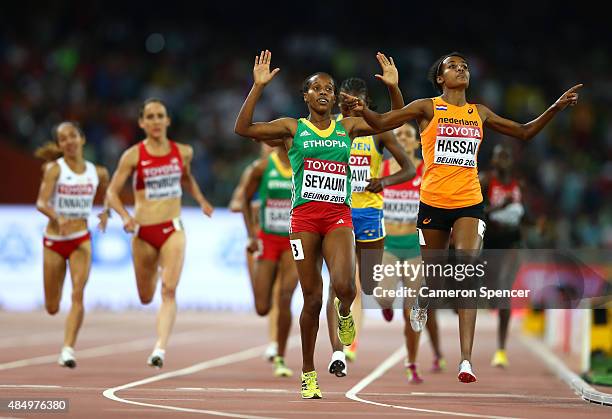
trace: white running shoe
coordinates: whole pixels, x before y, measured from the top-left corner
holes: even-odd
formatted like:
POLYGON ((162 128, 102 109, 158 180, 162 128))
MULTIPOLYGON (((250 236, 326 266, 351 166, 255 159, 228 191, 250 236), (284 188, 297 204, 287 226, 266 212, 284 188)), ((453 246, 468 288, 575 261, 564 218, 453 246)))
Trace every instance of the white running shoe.
POLYGON ((276 342, 270 342, 264 353, 263 358, 270 362, 273 362, 275 357, 278 355, 278 343, 276 342))
POLYGON ((157 348, 156 347, 148 358, 147 363, 149 366, 154 367, 158 369, 162 368, 163 366, 165 354, 165 350, 157 348))
POLYGON ((412 329, 416 332, 421 332, 423 329, 427 321, 427 308, 419 308, 416 306, 412 306, 410 313, 410 322, 412 329))
POLYGON ((464 383, 469 383, 476 382, 477 380, 472 368, 470 361, 464 360, 460 363, 459 367, 458 380, 464 383))
POLYGON ((73 368, 77 367, 76 366, 76 359, 74 355, 74 350, 72 347, 64 346, 62 349, 58 360, 58 364, 64 367, 73 368))
POLYGON ((329 373, 333 374, 337 377, 343 377, 347 375, 347 365, 346 356, 343 351, 333 351, 332 358, 328 367, 329 373))

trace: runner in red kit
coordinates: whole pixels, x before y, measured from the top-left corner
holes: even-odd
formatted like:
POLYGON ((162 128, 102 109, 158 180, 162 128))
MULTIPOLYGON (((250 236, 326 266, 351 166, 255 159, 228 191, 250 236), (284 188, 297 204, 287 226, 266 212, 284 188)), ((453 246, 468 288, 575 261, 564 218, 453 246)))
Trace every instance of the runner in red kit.
MULTIPOLYGON (((488 267, 488 273, 494 276, 496 281, 507 286, 514 281, 517 270, 517 250, 521 244, 521 220, 525 212, 522 202, 521 186, 519 180, 512 174, 513 162, 511 151, 509 147, 499 144, 493 149, 492 170, 481 175, 480 179, 485 200, 485 213, 487 217, 487 233, 484 240, 484 249, 503 250, 492 256, 492 260, 488 267)), ((510 307, 510 301, 506 299, 497 303, 499 321, 498 328, 498 346, 491 362, 492 366, 504 368, 508 367, 509 363, 506 352, 506 344, 511 312, 510 307)))
POLYGON ((202 193, 189 168, 194 154, 191 146, 172 142, 167 137, 167 130, 171 123, 165 106, 159 98, 146 100, 140 110, 139 124, 146 134, 146 138, 124 152, 111 181, 107 195, 110 206, 122 217, 125 231, 134 234, 132 241, 133 260, 139 296, 143 305, 152 302, 159 276, 162 282, 161 293, 162 300, 157 319, 157 343, 147 362, 151 366, 159 368, 163 366, 166 346, 176 317, 176 305, 175 294, 183 265, 185 250, 185 236, 180 218, 182 189, 187 189, 207 216, 212 216, 213 209, 202 193), (134 217, 126 210, 119 195, 128 178, 132 173, 135 200, 134 217))

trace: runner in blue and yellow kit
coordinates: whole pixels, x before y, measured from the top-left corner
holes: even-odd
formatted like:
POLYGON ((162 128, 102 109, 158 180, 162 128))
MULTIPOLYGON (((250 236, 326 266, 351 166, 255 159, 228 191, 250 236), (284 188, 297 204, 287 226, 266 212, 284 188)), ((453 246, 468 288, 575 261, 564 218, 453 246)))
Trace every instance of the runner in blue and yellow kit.
MULTIPOLYGON (((360 284, 366 294, 370 295, 374 286, 372 278, 373 265, 382 263, 384 247, 383 199, 381 194, 383 187, 404 182, 414 176, 415 168, 391 131, 380 134, 354 138, 352 143, 350 160, 352 195, 352 214, 355 236, 358 268, 357 272, 360 281, 356 281, 357 291, 354 307, 357 329, 361 327, 361 303, 360 284), (386 147, 402 168, 391 176, 382 177, 383 150, 386 147)), ((327 301, 328 326, 333 352, 331 361, 328 368, 329 372, 339 377, 345 376, 347 372, 346 359, 350 361, 356 359, 357 340, 343 350, 335 332, 336 328, 332 296, 327 301)), ((371 102, 365 81, 358 78, 348 78, 341 83, 340 91, 358 97, 367 102, 371 102)), ((386 84, 390 92, 397 88, 398 76, 396 66, 390 65, 386 73, 377 77, 386 84)), ((392 108, 397 109, 403 106, 402 94, 391 94, 392 108)), ((335 120, 340 121, 345 117, 353 116, 346 106, 340 101, 340 113, 335 120)), ((378 61, 384 60, 383 55, 377 55, 378 61)), ((334 295, 330 286, 330 296, 334 295)))

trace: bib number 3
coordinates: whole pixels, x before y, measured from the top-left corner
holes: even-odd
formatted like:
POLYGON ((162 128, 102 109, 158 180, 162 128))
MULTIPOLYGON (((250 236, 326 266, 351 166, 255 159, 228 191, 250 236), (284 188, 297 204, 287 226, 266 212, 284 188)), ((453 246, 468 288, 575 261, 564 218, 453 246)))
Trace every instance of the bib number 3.
POLYGON ((290 240, 290 244, 292 253, 294 260, 303 260, 304 258, 304 253, 301 239, 293 239, 295 240, 290 240))

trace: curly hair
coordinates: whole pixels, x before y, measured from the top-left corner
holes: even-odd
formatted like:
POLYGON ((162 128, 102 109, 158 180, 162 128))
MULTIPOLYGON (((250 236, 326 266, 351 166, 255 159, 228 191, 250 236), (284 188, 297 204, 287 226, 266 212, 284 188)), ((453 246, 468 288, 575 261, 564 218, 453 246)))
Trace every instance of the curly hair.
POLYGON ((369 94, 366 82, 360 78, 353 77, 344 80, 341 84, 340 91, 346 92, 354 96, 358 96, 363 95, 366 101, 366 105, 372 110, 376 110, 376 106, 373 102, 369 94))

